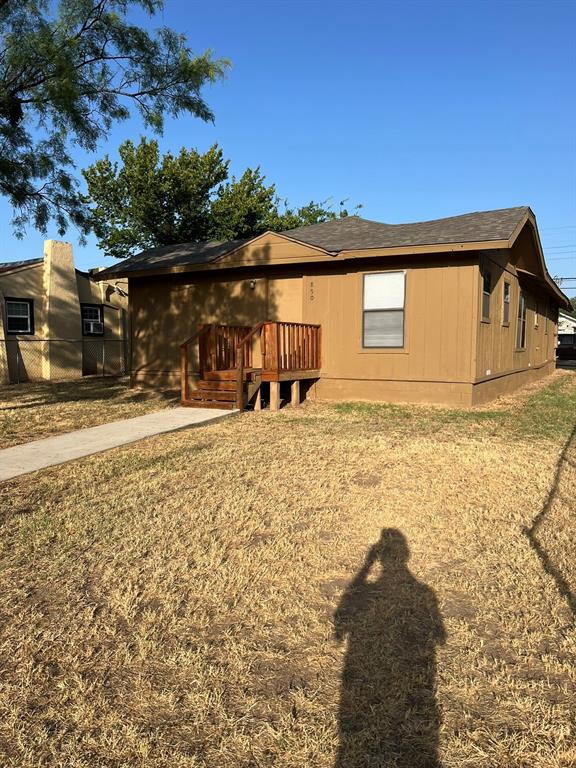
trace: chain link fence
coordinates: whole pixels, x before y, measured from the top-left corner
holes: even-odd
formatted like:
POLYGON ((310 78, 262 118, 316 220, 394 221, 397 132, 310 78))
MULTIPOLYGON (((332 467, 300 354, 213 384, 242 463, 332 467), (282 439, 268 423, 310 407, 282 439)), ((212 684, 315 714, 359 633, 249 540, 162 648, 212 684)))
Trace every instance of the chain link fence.
POLYGON ((76 340, 56 339, 44 340, 19 338, 0 341, 7 353, 3 356, 0 349, 0 380, 18 384, 27 381, 69 379, 90 375, 124 375, 128 368, 128 358, 127 343, 125 339, 113 339, 99 338, 76 340))

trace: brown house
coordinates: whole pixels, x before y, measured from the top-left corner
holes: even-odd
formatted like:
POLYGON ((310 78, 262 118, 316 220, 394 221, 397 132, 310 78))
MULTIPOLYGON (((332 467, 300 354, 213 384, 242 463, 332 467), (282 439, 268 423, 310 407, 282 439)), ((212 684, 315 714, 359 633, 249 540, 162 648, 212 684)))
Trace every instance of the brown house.
POLYGON ((554 369, 558 311, 570 302, 548 275, 533 212, 526 206, 410 224, 391 225, 350 217, 279 233, 267 232, 249 241, 191 243, 150 249, 100 273, 100 279, 128 277, 132 327, 132 382, 160 387, 182 386, 183 399, 191 404, 244 406, 251 399, 259 407, 261 391, 277 408, 282 382, 292 382, 292 398, 299 398, 302 380, 308 393, 324 399, 428 402, 462 405, 478 404, 550 373, 554 369))

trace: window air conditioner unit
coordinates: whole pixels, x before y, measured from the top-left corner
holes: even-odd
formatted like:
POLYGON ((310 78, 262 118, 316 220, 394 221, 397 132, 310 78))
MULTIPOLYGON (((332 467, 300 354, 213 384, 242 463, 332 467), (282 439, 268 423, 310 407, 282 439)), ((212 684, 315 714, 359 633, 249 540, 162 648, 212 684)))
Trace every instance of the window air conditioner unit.
POLYGON ((84 320, 84 333, 87 334, 102 335, 104 331, 103 323, 98 321, 84 320))

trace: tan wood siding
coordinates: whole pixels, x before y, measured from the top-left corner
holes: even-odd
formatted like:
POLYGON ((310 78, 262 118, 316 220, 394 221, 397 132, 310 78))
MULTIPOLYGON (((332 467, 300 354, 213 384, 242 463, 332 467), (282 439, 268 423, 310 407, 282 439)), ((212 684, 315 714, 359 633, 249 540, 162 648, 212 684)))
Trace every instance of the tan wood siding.
MULTIPOLYGON (((556 322, 557 306, 549 292, 533 283, 528 286, 516 269, 521 254, 514 250, 481 255, 477 278, 478 302, 482 299, 482 271, 488 269, 492 278, 492 290, 489 322, 482 321, 477 324, 477 359, 475 375, 477 381, 482 381, 497 374, 519 372, 554 362, 557 330, 556 322), (526 342, 523 350, 516 347, 519 299, 521 289, 526 299, 526 342), (503 324, 503 306, 504 282, 510 283, 510 314, 508 327, 503 324), (537 308, 539 317, 538 327, 534 327, 537 308)), ((519 247, 525 247, 522 241, 519 247)))
POLYGON ((388 270, 388 266, 370 264, 370 268, 351 272, 307 275, 304 284, 304 308, 303 321, 322 324, 323 351, 322 378, 444 382, 470 382, 473 338, 471 307, 474 299, 476 271, 473 265, 453 266, 410 266, 406 268, 405 317, 405 336, 403 349, 363 349, 362 344, 362 274, 388 270))
MULTIPOLYGON (((130 280, 130 294, 133 331, 132 373, 137 377, 148 376, 151 381, 164 379, 174 385, 179 374, 179 345, 196 331, 200 323, 219 323, 250 326, 267 319, 302 322, 302 277, 288 275, 267 279, 258 269, 246 277, 216 280, 197 278, 193 283, 188 276, 151 280, 130 280)), ((192 359, 192 367, 198 362, 192 359)))

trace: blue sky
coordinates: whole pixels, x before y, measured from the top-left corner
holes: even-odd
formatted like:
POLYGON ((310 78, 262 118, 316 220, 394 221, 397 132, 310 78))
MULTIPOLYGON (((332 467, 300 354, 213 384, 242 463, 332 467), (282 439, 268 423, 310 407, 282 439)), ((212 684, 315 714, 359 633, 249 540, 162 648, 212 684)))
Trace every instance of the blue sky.
MULTIPOLYGON (((392 223, 430 219, 472 211, 528 204, 536 213, 550 273, 576 278, 576 48, 576 2, 322 2, 248 2, 167 0, 163 14, 146 23, 153 27, 164 24, 185 32, 194 51, 212 48, 216 56, 230 58, 232 65, 226 80, 204 91, 216 118, 214 126, 188 117, 168 123, 160 144, 163 150, 194 146, 204 150, 218 141, 236 173, 256 164, 293 205, 328 198, 362 204, 361 216, 392 223)), ((12 237, 7 205, 0 205, 4 259, 34 257, 41 253, 43 236, 31 230, 20 243, 12 237)), ((102 152, 114 153, 125 138, 137 139, 144 130, 137 117, 116 127, 102 152)), ((110 262, 98 250, 94 239, 81 249, 72 230, 77 265, 84 268, 110 262)), ((80 167, 97 158, 78 155, 80 167)))

